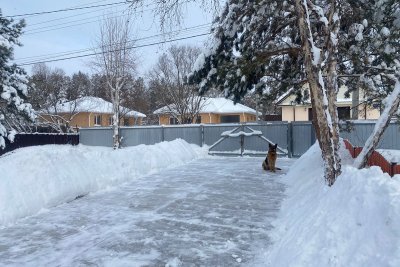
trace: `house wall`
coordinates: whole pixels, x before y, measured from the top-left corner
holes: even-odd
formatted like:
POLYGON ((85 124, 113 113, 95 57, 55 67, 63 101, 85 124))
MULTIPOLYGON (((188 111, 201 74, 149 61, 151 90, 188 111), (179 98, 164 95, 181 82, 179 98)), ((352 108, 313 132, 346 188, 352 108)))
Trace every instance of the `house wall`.
MULTIPOLYGON (((282 106, 282 121, 290 121, 288 122, 294 121, 294 119, 293 108, 295 111, 295 121, 308 121, 308 112, 309 106, 282 106)), ((359 111, 358 115, 358 119, 363 120, 367 119, 370 120, 375 120, 379 118, 380 117, 380 113, 379 109, 376 109, 369 106, 365 107, 365 105, 360 105, 358 109, 359 111), (365 115, 366 113, 366 117, 365 119, 365 115)), ((339 107, 351 107, 351 103, 340 103, 336 105, 339 107)), ((352 110, 349 111, 352 113, 352 110)))
POLYGON ((170 123, 169 118, 171 117, 167 115, 160 115, 159 118, 159 124, 162 125, 169 125, 170 123))
MULTIPOLYGON (((78 113, 80 114, 76 114, 71 121, 70 126, 75 127, 90 127, 93 125, 93 121, 89 121, 89 113, 78 113)), ((65 114, 62 116, 66 117, 69 117, 69 114, 65 114)))
POLYGON ((216 124, 220 123, 220 118, 218 114, 208 113, 202 113, 200 114, 201 118, 201 123, 212 124, 216 124))
MULTIPOLYGON (((217 124, 221 123, 221 121, 220 117, 224 115, 240 115, 240 122, 249 122, 256 121, 256 116, 252 114, 244 113, 245 114, 241 113, 240 114, 236 113, 223 114, 205 113, 201 113, 200 115, 201 119, 201 123, 206 124, 217 124)), ((159 115, 159 124, 162 125, 169 125, 170 123, 170 116, 168 115, 159 115)))
MULTIPOLYGON (((88 114, 90 113, 77 113, 73 118, 70 123, 70 126, 75 127, 89 127, 93 126, 93 121, 89 121, 88 114)), ((40 120, 41 122, 45 122, 56 123, 56 120, 54 116, 53 117, 49 115, 42 114, 41 117, 42 117, 40 120)), ((70 120, 70 118, 71 114, 65 114, 62 113, 58 115, 66 120, 70 120)))
POLYGON ((309 108, 308 106, 282 106, 282 121, 290 121, 288 122, 295 121, 307 121, 309 120, 308 116, 309 108))
MULTIPOLYGON (((72 127, 85 127, 83 128, 90 127, 102 126, 105 127, 110 126, 109 122, 109 118, 111 118, 112 114, 99 113, 81 112, 82 113, 75 114, 72 119, 70 123, 71 128, 72 127), (97 114, 102 116, 101 121, 101 125, 97 125, 95 126, 94 122, 94 118, 97 114)), ((128 118, 129 122, 129 126, 137 125, 141 125, 142 119, 143 118, 137 118, 137 122, 134 117, 130 117, 128 118)), ((67 120, 69 120, 71 115, 66 113, 62 114, 63 113, 59 114, 59 115, 67 120)), ((52 121, 51 120, 49 115, 42 115, 43 118, 48 121, 52 121)), ((124 127, 124 120, 123 117, 120 121, 120 125, 124 127)))
MULTIPOLYGON (((282 109, 282 121, 293 121, 294 119, 293 112, 293 108, 292 104, 294 103, 295 97, 294 95, 290 95, 285 99, 279 105, 282 109)), ((361 104, 358 108, 358 119, 362 120, 367 119, 377 119, 380 117, 380 113, 379 109, 368 106, 361 104)), ((346 99, 345 93, 347 89, 345 86, 340 86, 337 98, 338 99, 337 106, 340 107, 352 107, 352 103, 351 98, 352 93, 350 93, 350 97, 346 99)), ((308 110, 304 110, 304 107, 308 108, 311 107, 311 104, 306 106, 295 106, 296 115, 296 121, 308 121, 308 110)), ((360 89, 360 102, 362 102, 365 97, 364 95, 364 91, 360 89)), ((351 109, 350 111, 352 116, 353 109, 351 109)), ((305 85, 304 88, 308 88, 308 85, 305 85)))
POLYGON ((358 119, 371 119, 375 120, 379 118, 380 116, 380 110, 363 104, 359 106, 358 111, 358 119))

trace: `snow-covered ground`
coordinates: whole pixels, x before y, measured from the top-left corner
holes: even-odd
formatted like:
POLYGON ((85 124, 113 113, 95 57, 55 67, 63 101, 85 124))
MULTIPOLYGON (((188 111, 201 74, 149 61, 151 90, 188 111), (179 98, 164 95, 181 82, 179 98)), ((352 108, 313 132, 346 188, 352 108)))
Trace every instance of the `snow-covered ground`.
POLYGON ((43 208, 51 207, 74 199, 80 196, 136 179, 141 176, 151 174, 167 168, 178 166, 207 155, 207 151, 179 139, 171 142, 165 142, 150 146, 141 145, 134 147, 130 147, 114 151, 110 148, 83 146, 69 146, 51 145, 22 148, 0 158, 0 226, 14 222, 20 218, 37 213, 43 208))
POLYGON ((276 227, 272 232, 272 239, 274 244, 271 248, 261 251, 252 266, 302 266, 306 267, 333 266, 359 267, 370 266, 400 266, 400 174, 392 178, 377 167, 359 170, 351 167, 353 160, 345 149, 340 152, 344 158, 343 172, 331 189, 325 185, 323 179, 323 164, 319 147, 314 144, 292 167, 287 176, 282 179, 288 186, 286 193, 288 197, 284 200, 278 219, 272 224, 276 227))
POLYGON ((23 266, 72 266, 89 265, 112 266, 297 266, 355 266, 400 266, 400 174, 391 178, 377 167, 359 170, 352 167, 353 161, 347 150, 342 149, 343 172, 331 189, 323 181, 323 164, 319 147, 315 145, 293 164, 294 160, 280 158, 277 165, 284 170, 275 174, 261 170, 261 158, 223 158, 206 156, 206 151, 180 140, 149 146, 140 146, 114 151, 107 148, 91 147, 47 146, 21 149, 0 159, 0 217, 3 225, 0 229, 0 265, 23 266), (87 195, 76 199, 80 195, 87 195))
MULTIPOLYGON (((268 246, 272 220, 276 217, 284 192, 284 185, 279 182, 294 160, 286 159, 278 159, 278 166, 284 169, 276 173, 264 172, 261 167, 262 158, 227 158, 211 157, 193 161, 185 165, 138 178, 130 179, 129 183, 83 197, 43 211, 39 214, 22 219, 10 226, 0 229, 0 265, 13 266, 240 266, 249 264, 257 248, 268 246)), ((171 161, 164 155, 157 160, 164 161, 171 161)), ((177 154, 180 143, 175 143, 177 154)), ((137 160, 141 160, 138 166, 145 163, 142 158, 137 160)), ((112 175, 114 168, 105 174, 112 175)), ((129 168, 119 164, 119 168, 129 168)), ((100 171, 107 171, 106 167, 100 171)))

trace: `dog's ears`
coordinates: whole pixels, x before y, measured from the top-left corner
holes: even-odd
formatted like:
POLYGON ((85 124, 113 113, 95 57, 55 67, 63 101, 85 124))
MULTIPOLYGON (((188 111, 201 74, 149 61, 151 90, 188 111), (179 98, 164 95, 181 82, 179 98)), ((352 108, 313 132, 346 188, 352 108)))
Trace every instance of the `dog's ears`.
POLYGON ((269 144, 269 148, 275 148, 276 149, 278 145, 277 144, 273 145, 270 143, 269 144))

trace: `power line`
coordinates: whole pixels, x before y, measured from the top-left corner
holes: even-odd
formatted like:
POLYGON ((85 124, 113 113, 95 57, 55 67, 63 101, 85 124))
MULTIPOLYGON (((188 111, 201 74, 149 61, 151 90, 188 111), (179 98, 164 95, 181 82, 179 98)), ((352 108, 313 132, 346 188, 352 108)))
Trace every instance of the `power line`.
POLYGON ((54 13, 70 11, 86 9, 100 7, 116 5, 121 4, 123 3, 128 4, 128 2, 124 1, 120 2, 112 3, 107 4, 95 5, 79 7, 75 7, 62 9, 49 11, 46 11, 31 13, 22 14, 7 16, 6 17, 12 18, 28 16, 38 15, 54 13))
MULTIPOLYGON (((128 13, 121 15, 108 17, 100 19, 101 20, 97 19, 85 22, 80 21, 85 21, 90 19, 102 17, 101 16, 94 16, 73 21, 60 23, 58 24, 41 27, 34 28, 24 32, 24 35, 32 35, 45 32, 57 30, 67 28, 80 26, 86 24, 94 23, 111 18, 118 18, 128 16, 141 12, 152 11, 156 9, 154 8, 149 8, 151 9, 147 9, 130 13, 128 13), (76 23, 78 24, 76 24, 68 25, 71 23, 76 23), (67 26, 57 27, 58 26, 62 26, 60 25, 65 25, 67 26), (82 22, 81 23, 77 23, 78 22, 82 22)), ((123 12, 123 10, 120 10, 113 12, 107 14, 114 14, 118 13, 123 12)))
MULTIPOLYGON (((208 33, 204 33, 190 36, 173 39, 162 41, 141 45, 128 47, 124 49, 132 49, 146 47, 160 44, 183 40, 190 39, 198 37, 205 36, 210 34, 210 32, 206 32, 208 33)), ((24 66, 37 64, 41 63, 45 63, 61 61, 79 58, 87 57, 102 54, 102 52, 96 52, 92 53, 81 55, 63 58, 57 59, 49 60, 34 62, 19 64, 19 66, 24 66)), ((106 52, 108 53, 120 51, 123 49, 117 49, 108 51, 106 52)))
MULTIPOLYGON (((54 19, 42 21, 36 23, 30 24, 27 25, 27 28, 34 26, 43 24, 47 24, 47 23, 55 21, 64 20, 70 18, 77 17, 88 14, 95 13, 101 11, 103 11, 109 9, 109 7, 108 7, 96 10, 94 10, 77 14, 54 19)), ((124 4, 119 4, 122 5, 124 4)))
MULTIPOLYGON (((73 54, 77 54, 93 50, 93 48, 88 48, 84 49, 73 50, 61 52, 51 54, 47 54, 34 56, 26 57, 15 59, 15 61, 20 61, 30 59, 44 60, 51 59, 62 56, 72 55, 73 54)), ((157 37, 161 37, 167 35, 171 35, 179 33, 189 33, 194 30, 202 30, 207 27, 211 26, 211 23, 205 23, 207 24, 202 24, 191 27, 185 28, 186 29, 177 30, 165 33, 158 34, 130 40, 128 41, 129 43, 134 42, 141 41, 157 37)), ((25 63, 20 63, 23 64, 25 63)))
MULTIPOLYGON (((68 19, 69 18, 77 17, 88 14, 95 13, 101 11, 107 10, 110 8, 108 7, 105 8, 91 11, 90 11, 78 14, 72 15, 54 19, 42 21, 36 23, 30 24, 27 25, 27 28, 38 25, 43 24, 50 22, 68 19)), ((133 14, 137 14, 135 13, 142 12, 151 10, 155 10, 154 8, 145 10, 142 8, 145 8, 156 5, 154 4, 156 3, 150 3, 152 4, 147 4, 142 6, 140 10, 133 12, 131 13, 133 14)), ((117 13, 122 11, 124 10, 119 10, 121 11, 110 12, 112 13, 106 13, 108 14, 112 14, 117 13)), ((29 31, 41 29, 40 27, 38 28, 30 29, 29 31)), ((45 26, 45 28, 58 25, 58 24, 55 25, 45 26)), ((99 16, 91 16, 93 17, 86 18, 84 19, 94 18, 99 16)), ((125 3, 121 4, 118 5, 124 5, 125 3)), ((105 1, 107 0, 103 0, 101 1, 105 1)), ((65 22, 63 23, 67 23, 69 22, 65 22)))
MULTIPOLYGON (((91 18, 87 18, 73 21, 69 22, 61 23, 54 25, 42 27, 34 29, 27 31, 24 32, 24 35, 31 35, 45 32, 57 30, 67 28, 74 27, 82 25, 87 24, 98 22, 99 22, 99 19, 94 20, 86 22, 69 25, 67 24, 78 22, 87 20, 92 18, 92 17, 91 18), (67 26, 57 27, 55 26, 62 26, 60 25, 65 25, 67 26), (49 28, 51 29, 46 29, 49 28), (40 30, 43 29, 45 30, 40 30)), ((127 13, 127 14, 116 16, 109 17, 111 18, 115 18, 122 17, 130 15, 130 14, 127 13)), ((101 17, 99 16, 94 16, 93 18, 96 18, 101 17)), ((119 12, 114 12, 117 13, 119 12)))

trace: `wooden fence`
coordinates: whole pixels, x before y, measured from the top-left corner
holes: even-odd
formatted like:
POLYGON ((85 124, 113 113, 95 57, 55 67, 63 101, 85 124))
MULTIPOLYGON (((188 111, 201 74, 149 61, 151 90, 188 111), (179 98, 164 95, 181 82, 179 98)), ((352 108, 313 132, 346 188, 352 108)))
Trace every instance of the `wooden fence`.
POLYGON ((79 143, 79 134, 60 134, 42 133, 22 134, 22 133, 15 136, 14 142, 10 142, 6 138, 6 145, 5 149, 0 149, 0 156, 8 152, 10 152, 16 149, 24 147, 35 146, 39 145, 58 144, 65 145, 63 144, 78 145, 79 143))
MULTIPOLYGON (((374 151, 368 159, 368 165, 371 166, 377 166, 381 168, 383 172, 385 172, 392 176, 396 174, 400 174, 400 165, 397 164, 397 162, 388 162, 379 152, 375 151, 374 151)), ((344 140, 346 148, 350 153, 353 158, 355 158, 361 153, 362 149, 362 147, 354 147, 348 140, 344 140)))

